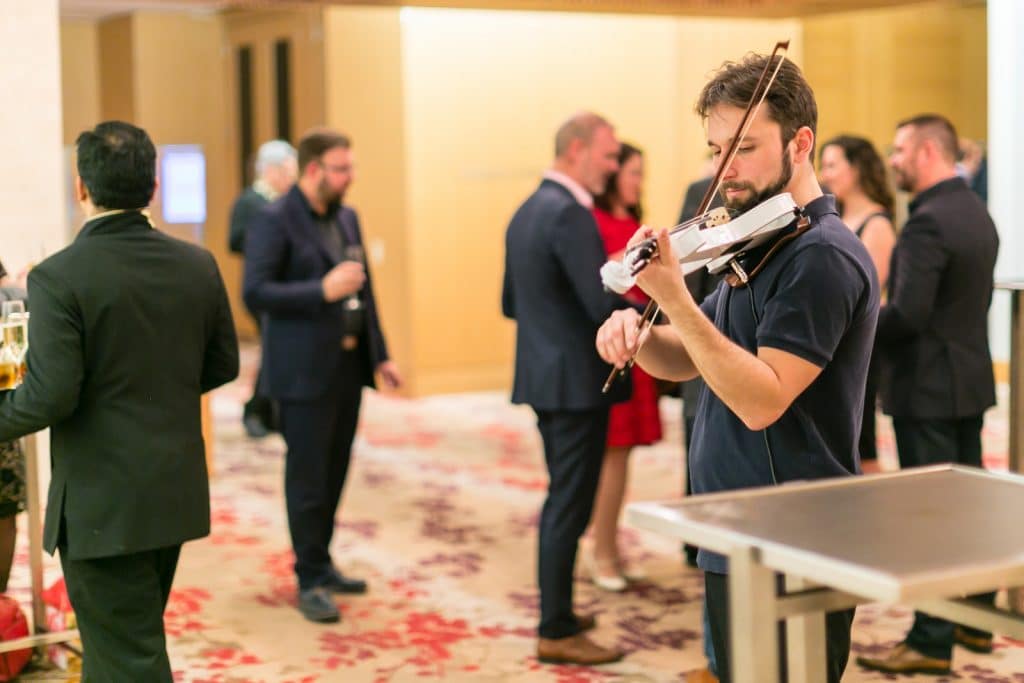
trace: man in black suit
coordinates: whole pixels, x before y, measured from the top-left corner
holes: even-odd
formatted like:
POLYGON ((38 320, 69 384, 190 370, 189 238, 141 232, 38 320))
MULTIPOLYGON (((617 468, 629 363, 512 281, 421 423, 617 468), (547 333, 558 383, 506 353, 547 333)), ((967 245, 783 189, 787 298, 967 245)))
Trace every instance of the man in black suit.
MULTIPOLYGON (((235 201, 230 212, 229 248, 233 253, 244 254, 245 235, 261 209, 291 188, 297 177, 296 151, 288 142, 281 140, 271 140, 261 145, 258 151, 255 165, 256 179, 235 201)), ((276 431, 275 406, 267 393, 265 373, 261 362, 251 399, 245 403, 243 411, 243 425, 247 434, 254 438, 264 437, 271 431, 276 431)), ((253 315, 257 328, 261 327, 259 315, 253 315)))
MULTIPOLYGON (((991 299, 998 244, 997 230, 982 201, 956 173, 957 137, 951 122, 938 115, 921 115, 898 124, 890 162, 899 188, 914 194, 910 217, 899 235, 892 259, 888 304, 881 309, 877 334, 883 360, 882 409, 892 417, 901 468, 949 462, 981 467, 981 432, 984 411, 995 403, 994 378, 988 340, 987 313, 991 299)), ((919 612, 906 639, 883 659, 859 658, 858 662, 867 668, 896 673, 949 673, 954 642, 976 651, 991 651, 991 634, 951 623, 919 612)), ((994 592, 973 597, 982 603, 993 604, 994 592)))
POLYGON ((227 297, 216 263, 209 252, 154 230, 144 212, 156 188, 155 149, 146 132, 124 122, 106 122, 78 136, 76 194, 87 220, 73 244, 34 267, 27 278, 32 311, 29 337, 28 372, 20 388, 0 394, 0 440, 9 440, 50 426, 52 470, 43 543, 50 554, 57 548, 84 646, 83 682, 118 683, 125 681, 172 682, 163 629, 163 616, 182 542, 209 534, 209 491, 201 424, 200 395, 238 376, 238 349, 227 297))
POLYGON ((388 387, 397 388, 402 382, 397 366, 389 357, 377 313, 371 281, 363 261, 363 243, 357 214, 341 203, 355 173, 350 139, 331 130, 315 129, 298 142, 299 180, 286 195, 265 209, 250 228, 245 247, 244 299, 251 310, 264 315, 263 352, 270 395, 280 403, 280 429, 286 442, 285 495, 299 591, 298 607, 307 620, 334 623, 341 618, 331 593, 365 593, 365 581, 344 577, 333 564, 329 552, 339 500, 346 478, 364 385, 374 387, 376 371, 388 387))
MULTIPOLYGON (((593 113, 581 113, 566 121, 556 133, 554 162, 538 188, 514 214, 506 234, 506 256, 502 302, 503 314, 517 322, 515 373, 512 402, 529 404, 537 415, 550 480, 548 495, 541 513, 539 536, 539 563, 540 611, 538 659, 553 663, 599 664, 620 660, 621 653, 598 646, 581 633, 594 625, 593 616, 575 616, 572 604, 573 576, 578 540, 589 522, 605 447, 610 399, 600 391, 610 368, 597 356, 592 340, 600 324, 624 300, 603 291, 599 271, 607 257, 591 210, 593 195, 602 193, 610 175, 616 171, 619 146, 610 123, 593 113)), ((628 397, 627 382, 619 387, 618 401, 628 397)))

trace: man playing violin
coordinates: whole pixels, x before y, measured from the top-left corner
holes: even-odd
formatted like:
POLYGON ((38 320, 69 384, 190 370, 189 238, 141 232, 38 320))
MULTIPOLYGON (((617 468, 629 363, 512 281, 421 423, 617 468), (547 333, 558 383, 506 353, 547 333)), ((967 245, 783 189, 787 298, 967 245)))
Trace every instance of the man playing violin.
MULTIPOLYGON (((652 328, 637 355, 637 362, 652 375, 678 381, 700 376, 706 384, 699 397, 689 461, 694 493, 709 493, 802 480, 853 475, 859 472, 858 440, 866 375, 879 307, 877 276, 869 255, 855 235, 840 222, 833 198, 822 193, 812 166, 817 116, 814 94, 796 66, 785 60, 720 180, 725 206, 743 212, 780 192, 789 192, 811 226, 803 232, 784 230, 776 239, 737 257, 745 273, 758 273, 747 281, 724 282, 700 304, 687 291, 667 232, 640 231, 633 240, 658 237, 658 256, 638 276, 638 285, 658 303, 670 322, 652 328)), ((769 57, 752 55, 737 63, 726 63, 705 86, 695 107, 707 126, 708 143, 718 165, 723 166, 723 151, 733 141, 769 57)), ((704 570, 711 634, 721 681, 730 681, 727 558, 701 550, 697 564, 704 570)), ((621 368, 638 349, 638 313, 627 310, 614 312, 597 333, 596 347, 603 359, 621 368)), ((848 660, 853 609, 827 614, 828 680, 838 683, 848 660)))

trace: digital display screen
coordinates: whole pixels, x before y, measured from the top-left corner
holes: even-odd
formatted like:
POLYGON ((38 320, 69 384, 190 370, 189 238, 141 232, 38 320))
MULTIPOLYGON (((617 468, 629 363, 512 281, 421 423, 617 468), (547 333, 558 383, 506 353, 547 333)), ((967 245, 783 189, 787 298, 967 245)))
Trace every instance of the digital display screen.
POLYGON ((168 145, 160 148, 160 187, 162 218, 166 224, 204 224, 206 217, 206 172, 205 157, 199 145, 168 145))

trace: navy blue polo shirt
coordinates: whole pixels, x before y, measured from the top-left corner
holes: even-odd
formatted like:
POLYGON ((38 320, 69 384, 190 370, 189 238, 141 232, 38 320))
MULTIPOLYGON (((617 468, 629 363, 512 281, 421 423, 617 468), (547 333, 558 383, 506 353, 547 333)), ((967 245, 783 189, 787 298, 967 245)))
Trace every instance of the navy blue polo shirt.
MULTIPOLYGON (((780 249, 747 287, 731 288, 724 281, 702 302, 701 309, 728 338, 754 355, 762 345, 791 353, 823 369, 816 379, 799 395, 778 421, 762 431, 752 431, 705 385, 699 397, 689 461, 694 494, 717 492, 795 481, 859 474, 858 438, 862 419, 866 376, 872 348, 879 305, 877 274, 867 251, 857 236, 840 221, 833 196, 825 195, 803 208, 813 227, 780 249)), ((726 558, 703 550, 697 560, 700 567, 708 571, 727 574, 726 558)), ((742 263, 749 273, 767 247, 747 256, 742 263)))

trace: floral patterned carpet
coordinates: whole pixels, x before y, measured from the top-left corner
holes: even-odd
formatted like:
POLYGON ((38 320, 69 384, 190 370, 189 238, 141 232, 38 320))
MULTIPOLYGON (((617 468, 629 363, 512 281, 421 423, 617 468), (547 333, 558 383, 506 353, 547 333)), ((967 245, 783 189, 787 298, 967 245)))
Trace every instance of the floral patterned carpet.
MULTIPOLYGON (((259 441, 247 440, 240 425, 241 402, 247 397, 253 359, 247 351, 248 378, 215 392, 216 470, 212 485, 213 532, 209 538, 185 545, 165 621, 176 681, 192 683, 321 683, 347 681, 386 683, 420 680, 576 683, 685 681, 687 672, 703 667, 700 620, 703 580, 698 572, 683 567, 676 542, 625 526, 622 539, 628 555, 650 578, 621 595, 602 593, 581 576, 577 583, 577 608, 599 614, 594 639, 630 652, 621 663, 597 669, 540 665, 534 657, 537 593, 535 585, 536 521, 547 481, 532 412, 508 404, 505 394, 485 393, 429 397, 413 401, 368 392, 332 551, 343 572, 369 580, 369 595, 339 599, 343 622, 326 626, 306 622, 295 609, 295 590, 282 493, 283 442, 275 435, 259 441)), ((665 441, 636 451, 632 458, 630 500, 677 497, 682 474, 679 401, 662 399, 665 441)), ((992 683, 1024 680, 1024 645, 998 636, 994 655, 982 656, 956 649, 953 680, 992 683)), ((909 626, 910 612, 899 606, 868 606, 859 608, 853 655, 878 652, 895 643, 909 626)), ((985 421, 985 453, 988 466, 1005 469, 1006 414, 994 409, 985 421)), ((27 558, 22 546, 12 580, 12 595, 28 600, 27 558)), ((884 466, 894 466, 892 435, 884 418, 878 430, 884 466)), ((851 660, 844 682, 895 680, 859 670, 851 660)), ((56 671, 27 674, 25 680, 68 680, 56 671)), ((57 564, 48 558, 47 585, 59 576, 57 564)))

